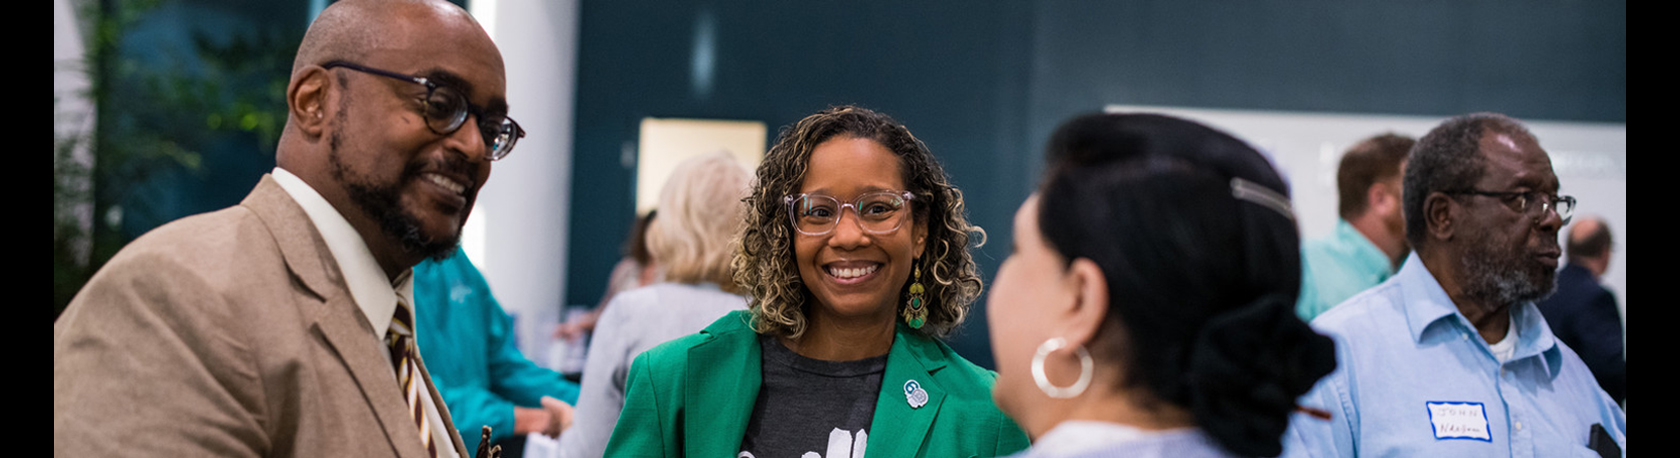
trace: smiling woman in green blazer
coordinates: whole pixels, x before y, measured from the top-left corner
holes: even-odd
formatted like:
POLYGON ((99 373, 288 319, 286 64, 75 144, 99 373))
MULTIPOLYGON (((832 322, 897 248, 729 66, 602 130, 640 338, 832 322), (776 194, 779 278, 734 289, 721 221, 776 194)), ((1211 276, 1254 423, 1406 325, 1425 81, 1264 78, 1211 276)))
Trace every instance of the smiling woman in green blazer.
POLYGON ((729 314, 702 331, 658 346, 636 358, 629 376, 624 410, 609 442, 607 456, 779 457, 820 455, 825 458, 862 458, 868 449, 878 456, 970 457, 1010 454, 1029 445, 1025 433, 993 404, 990 392, 996 375, 963 359, 938 340, 960 324, 982 286, 968 249, 970 233, 985 234, 967 222, 961 197, 925 146, 892 118, 866 109, 844 106, 827 109, 784 129, 759 168, 734 266, 735 281, 750 295, 749 311, 729 314))

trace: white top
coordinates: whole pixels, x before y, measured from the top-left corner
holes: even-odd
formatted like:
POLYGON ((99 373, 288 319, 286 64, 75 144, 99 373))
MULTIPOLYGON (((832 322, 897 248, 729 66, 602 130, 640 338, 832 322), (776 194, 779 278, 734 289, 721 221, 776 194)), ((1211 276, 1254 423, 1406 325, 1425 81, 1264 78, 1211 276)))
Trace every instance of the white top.
MULTIPOLYGON (((1510 361, 1515 353, 1517 339, 1512 337, 1517 327, 1514 316, 1512 316, 1506 334, 1502 337, 1500 341, 1490 344, 1490 349, 1496 358, 1501 364, 1510 361)), ((1509 312, 1507 316, 1511 316, 1509 312)))
POLYGON ((602 456, 623 408, 627 376, 634 358, 643 352, 667 341, 698 332, 730 312, 746 308, 747 298, 724 292, 715 284, 694 285, 677 283, 658 283, 615 295, 598 321, 591 340, 572 427, 560 436, 557 456, 565 458, 602 456))
POLYGON ((1030 449, 1017 456, 1039 458, 1117 456, 1140 457, 1184 457, 1188 458, 1232 456, 1198 428, 1189 427, 1155 431, 1149 431, 1118 423, 1078 420, 1068 420, 1060 423, 1035 441, 1030 449))
MULTIPOLYGON (((383 340, 387 332, 399 302, 411 308, 411 316, 418 317, 412 309, 413 299, 412 270, 405 270, 395 282, 388 282, 386 275, 360 235, 338 211, 309 185, 289 171, 276 167, 271 173, 276 182, 301 206, 323 238, 344 277, 352 297, 374 331, 370 344, 377 345, 379 354, 384 355, 389 368, 392 364, 390 354, 383 340)), ((454 443, 431 396, 421 396, 439 458, 457 457, 454 443)), ((395 369, 385 372, 391 375, 393 384, 397 383, 395 369)), ((421 328, 416 322, 415 333, 421 328)))

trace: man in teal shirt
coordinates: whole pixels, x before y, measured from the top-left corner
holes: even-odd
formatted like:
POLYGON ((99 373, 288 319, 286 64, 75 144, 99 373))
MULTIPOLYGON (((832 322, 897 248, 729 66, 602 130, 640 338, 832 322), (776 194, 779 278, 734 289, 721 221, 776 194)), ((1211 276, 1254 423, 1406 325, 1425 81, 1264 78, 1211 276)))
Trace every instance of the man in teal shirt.
POLYGON ((1302 286, 1296 308, 1301 318, 1308 321, 1339 303, 1388 279, 1409 251, 1405 238, 1401 199, 1402 169, 1415 140, 1398 134, 1386 133, 1361 141, 1344 154, 1339 165, 1337 179, 1340 217, 1333 233, 1327 237, 1305 241, 1302 245, 1302 286))
POLYGON ((482 425, 492 427, 491 444, 503 445, 503 456, 520 456, 525 434, 533 432, 557 434, 563 424, 570 421, 570 404, 575 404, 579 391, 578 384, 567 380, 557 372, 536 365, 520 353, 516 346, 512 320, 499 305, 483 277, 458 246, 454 254, 442 260, 428 259, 413 268, 414 296, 421 357, 450 412, 467 450, 477 450, 482 425))

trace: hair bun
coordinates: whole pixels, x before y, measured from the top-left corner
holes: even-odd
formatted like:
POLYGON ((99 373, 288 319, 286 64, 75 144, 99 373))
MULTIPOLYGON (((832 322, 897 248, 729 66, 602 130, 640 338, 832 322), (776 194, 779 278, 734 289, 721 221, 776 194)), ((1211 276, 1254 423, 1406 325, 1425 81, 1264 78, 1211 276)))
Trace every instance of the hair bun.
POLYGON ((1287 298, 1275 294, 1261 297, 1239 308, 1226 311, 1211 318, 1197 335, 1186 374, 1191 410, 1199 426, 1233 453, 1252 456, 1275 456, 1281 453, 1281 440, 1298 397, 1306 393, 1316 382, 1335 368, 1334 345, 1330 338, 1317 333, 1295 315, 1292 304, 1287 298))

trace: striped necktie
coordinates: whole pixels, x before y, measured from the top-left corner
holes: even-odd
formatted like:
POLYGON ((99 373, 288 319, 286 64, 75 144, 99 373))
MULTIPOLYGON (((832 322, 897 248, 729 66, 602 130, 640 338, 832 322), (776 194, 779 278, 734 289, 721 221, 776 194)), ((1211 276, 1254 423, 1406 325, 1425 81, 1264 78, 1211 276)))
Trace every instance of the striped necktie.
POLYGON ((413 338, 413 321, 411 313, 407 307, 399 301, 386 340, 400 387, 420 432, 420 439, 431 457, 437 457, 436 446, 433 442, 428 420, 427 422, 425 404, 421 401, 423 379, 415 362, 416 351, 413 338))

